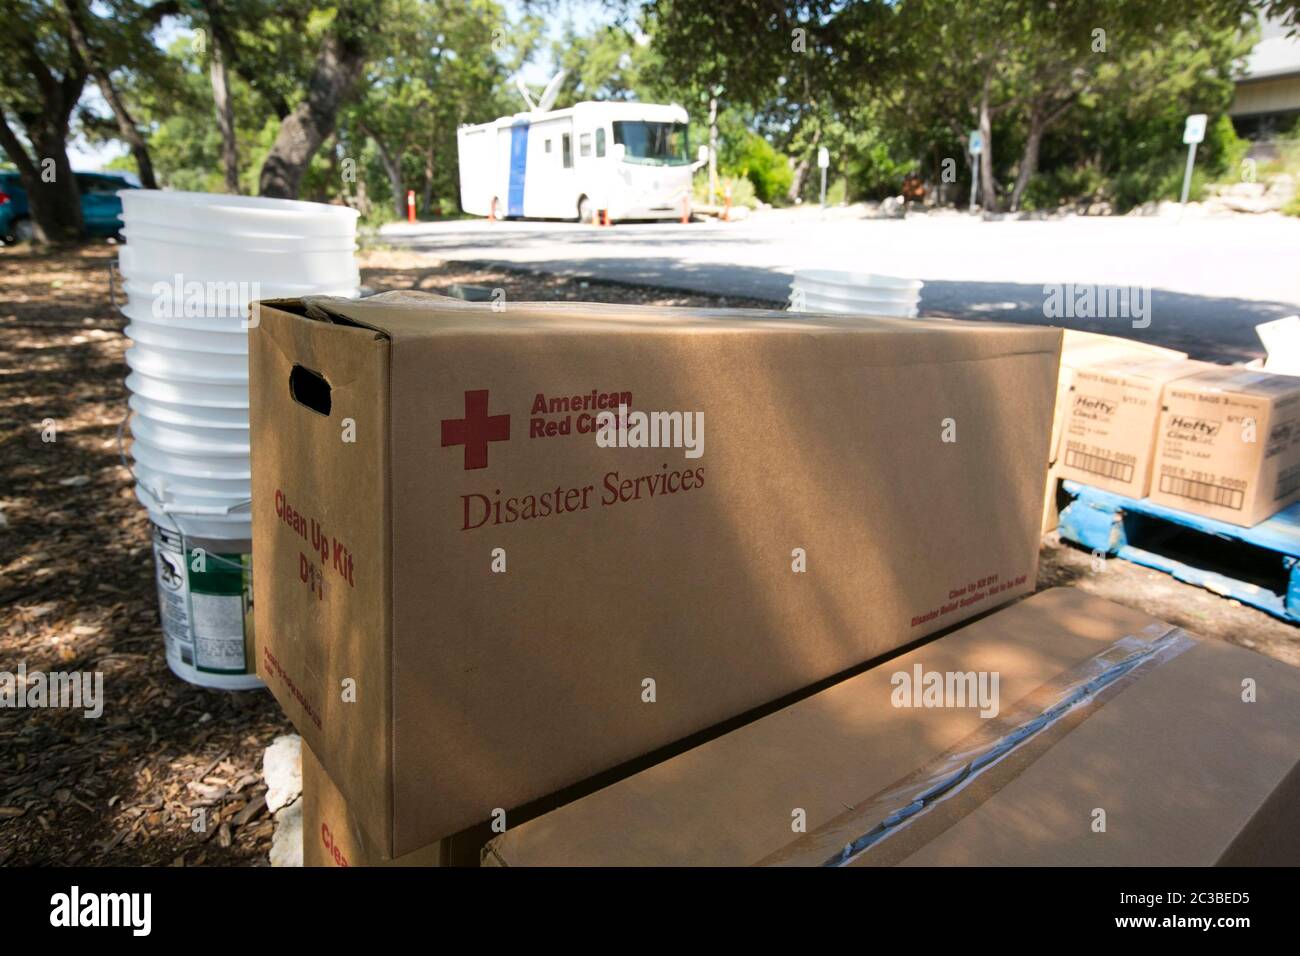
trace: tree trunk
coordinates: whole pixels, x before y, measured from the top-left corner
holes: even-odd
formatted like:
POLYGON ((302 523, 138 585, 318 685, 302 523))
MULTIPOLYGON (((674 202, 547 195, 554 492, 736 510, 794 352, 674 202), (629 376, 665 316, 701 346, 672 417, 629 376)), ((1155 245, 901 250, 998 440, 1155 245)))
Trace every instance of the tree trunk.
POLYGON ((8 124, 0 107, 0 145, 18 168, 21 183, 27 194, 35 241, 40 244, 74 243, 85 234, 79 191, 66 151, 66 128, 63 132, 29 121, 26 125, 27 136, 36 152, 35 160, 28 154, 8 124))
POLYGON ((425 178, 423 194, 423 205, 424 215, 430 218, 434 216, 433 204, 435 157, 435 135, 431 131, 429 146, 425 156, 425 178))
POLYGON ((991 72, 986 74, 979 105, 979 114, 978 123, 982 141, 979 166, 982 198, 981 206, 985 211, 998 212, 997 188, 993 173, 993 153, 989 99, 991 80, 991 72))
POLYGON ((1018 212, 1027 185, 1036 171, 1040 148, 1045 126, 1044 120, 1040 112, 1036 109, 1031 113, 1030 127, 1010 200, 1010 211, 1018 212))
MULTIPOLYGON (((338 24, 327 39, 315 64, 304 100, 282 121, 278 135, 260 173, 259 192, 264 196, 293 199, 298 196, 302 177, 311 159, 323 141, 334 129, 338 110, 362 73, 366 56, 363 44, 357 33, 343 35, 338 24)), ((340 11, 340 20, 347 7, 340 11)))
POLYGON ((84 13, 78 0, 64 0, 69 40, 87 66, 101 93, 113 113, 121 138, 126 142, 135 161, 142 186, 147 189, 158 189, 147 145, 126 105, 113 85, 109 72, 89 42, 84 25, 84 13))
POLYGON ((216 2, 207 2, 206 7, 212 35, 210 49, 210 76, 217 119, 222 141, 222 161, 226 193, 237 194, 241 192, 239 179, 238 150, 233 102, 229 94, 227 45, 228 41, 216 2))
POLYGON ((395 153, 386 148, 380 139, 364 125, 358 124, 358 128, 375 143, 378 154, 390 180, 390 185, 393 195, 394 208, 398 219, 406 218, 406 203, 405 188, 401 166, 401 161, 405 149, 400 149, 395 153))

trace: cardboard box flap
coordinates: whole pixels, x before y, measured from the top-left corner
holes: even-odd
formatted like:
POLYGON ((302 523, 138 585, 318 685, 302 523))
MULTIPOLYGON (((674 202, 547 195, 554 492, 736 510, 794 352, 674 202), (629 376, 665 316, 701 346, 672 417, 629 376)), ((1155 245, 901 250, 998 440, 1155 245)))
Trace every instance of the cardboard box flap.
POLYGON ((1178 382, 1178 388, 1192 388, 1274 400, 1283 396, 1300 393, 1300 378, 1236 367, 1208 367, 1178 382))
POLYGON ((874 365, 899 365, 971 360, 1022 354, 1058 354, 1061 330, 982 322, 930 321, 849 315, 814 315, 750 309, 705 309, 588 303, 509 302, 504 308, 415 291, 402 291, 358 299, 320 296, 302 300, 312 315, 383 332, 396 340, 442 336, 528 334, 537 332, 582 334, 613 330, 651 334, 730 334, 761 331, 766 335, 779 331, 802 336, 845 335, 872 335, 879 338, 874 365))
POLYGON ((1160 621, 1068 588, 1038 595, 672 760, 501 835, 488 846, 484 861, 507 864, 797 864, 1212 863, 1219 861, 1295 770, 1300 750, 1300 672, 1228 645, 1202 643, 1160 621), (1000 715, 986 720, 973 708, 906 706, 904 674, 999 673, 1000 715), (1250 676, 1261 687, 1259 703, 1243 703, 1241 681, 1250 676), (1106 832, 1093 831, 1096 809, 1106 810, 1106 832))

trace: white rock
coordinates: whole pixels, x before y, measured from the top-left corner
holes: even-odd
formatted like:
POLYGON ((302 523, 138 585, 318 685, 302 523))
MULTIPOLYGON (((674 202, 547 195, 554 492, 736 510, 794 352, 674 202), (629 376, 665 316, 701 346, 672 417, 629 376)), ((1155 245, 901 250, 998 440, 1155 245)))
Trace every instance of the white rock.
POLYGON ((303 867, 302 800, 297 798, 294 802, 284 807, 275 814, 275 826, 269 858, 272 867, 303 867))
POLYGON ((297 734, 278 736, 265 752, 263 762, 263 775, 268 788, 266 799, 268 810, 274 813, 294 800, 302 793, 301 739, 297 734))

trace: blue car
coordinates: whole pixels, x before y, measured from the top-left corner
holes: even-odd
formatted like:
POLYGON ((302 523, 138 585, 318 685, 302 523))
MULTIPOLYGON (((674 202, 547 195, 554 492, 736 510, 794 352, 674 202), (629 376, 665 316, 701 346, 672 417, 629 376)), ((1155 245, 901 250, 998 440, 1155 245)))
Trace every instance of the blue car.
MULTIPOLYGON (((119 217, 122 210, 121 202, 116 194, 118 190, 139 188, 123 176, 98 173, 75 173, 81 197, 81 206, 87 234, 91 236, 116 236, 122 227, 119 217)), ((16 172, 0 172, 0 237, 8 241, 31 241, 33 234, 27 195, 16 172)))

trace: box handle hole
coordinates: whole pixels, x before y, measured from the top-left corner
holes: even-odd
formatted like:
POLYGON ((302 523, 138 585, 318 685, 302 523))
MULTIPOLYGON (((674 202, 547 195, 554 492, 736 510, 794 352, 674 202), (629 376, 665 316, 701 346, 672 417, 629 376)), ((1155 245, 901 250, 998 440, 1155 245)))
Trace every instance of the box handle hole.
POLYGON ((327 380, 320 373, 295 364, 288 379, 291 397, 299 404, 326 417, 330 415, 332 405, 331 396, 331 388, 327 380))

